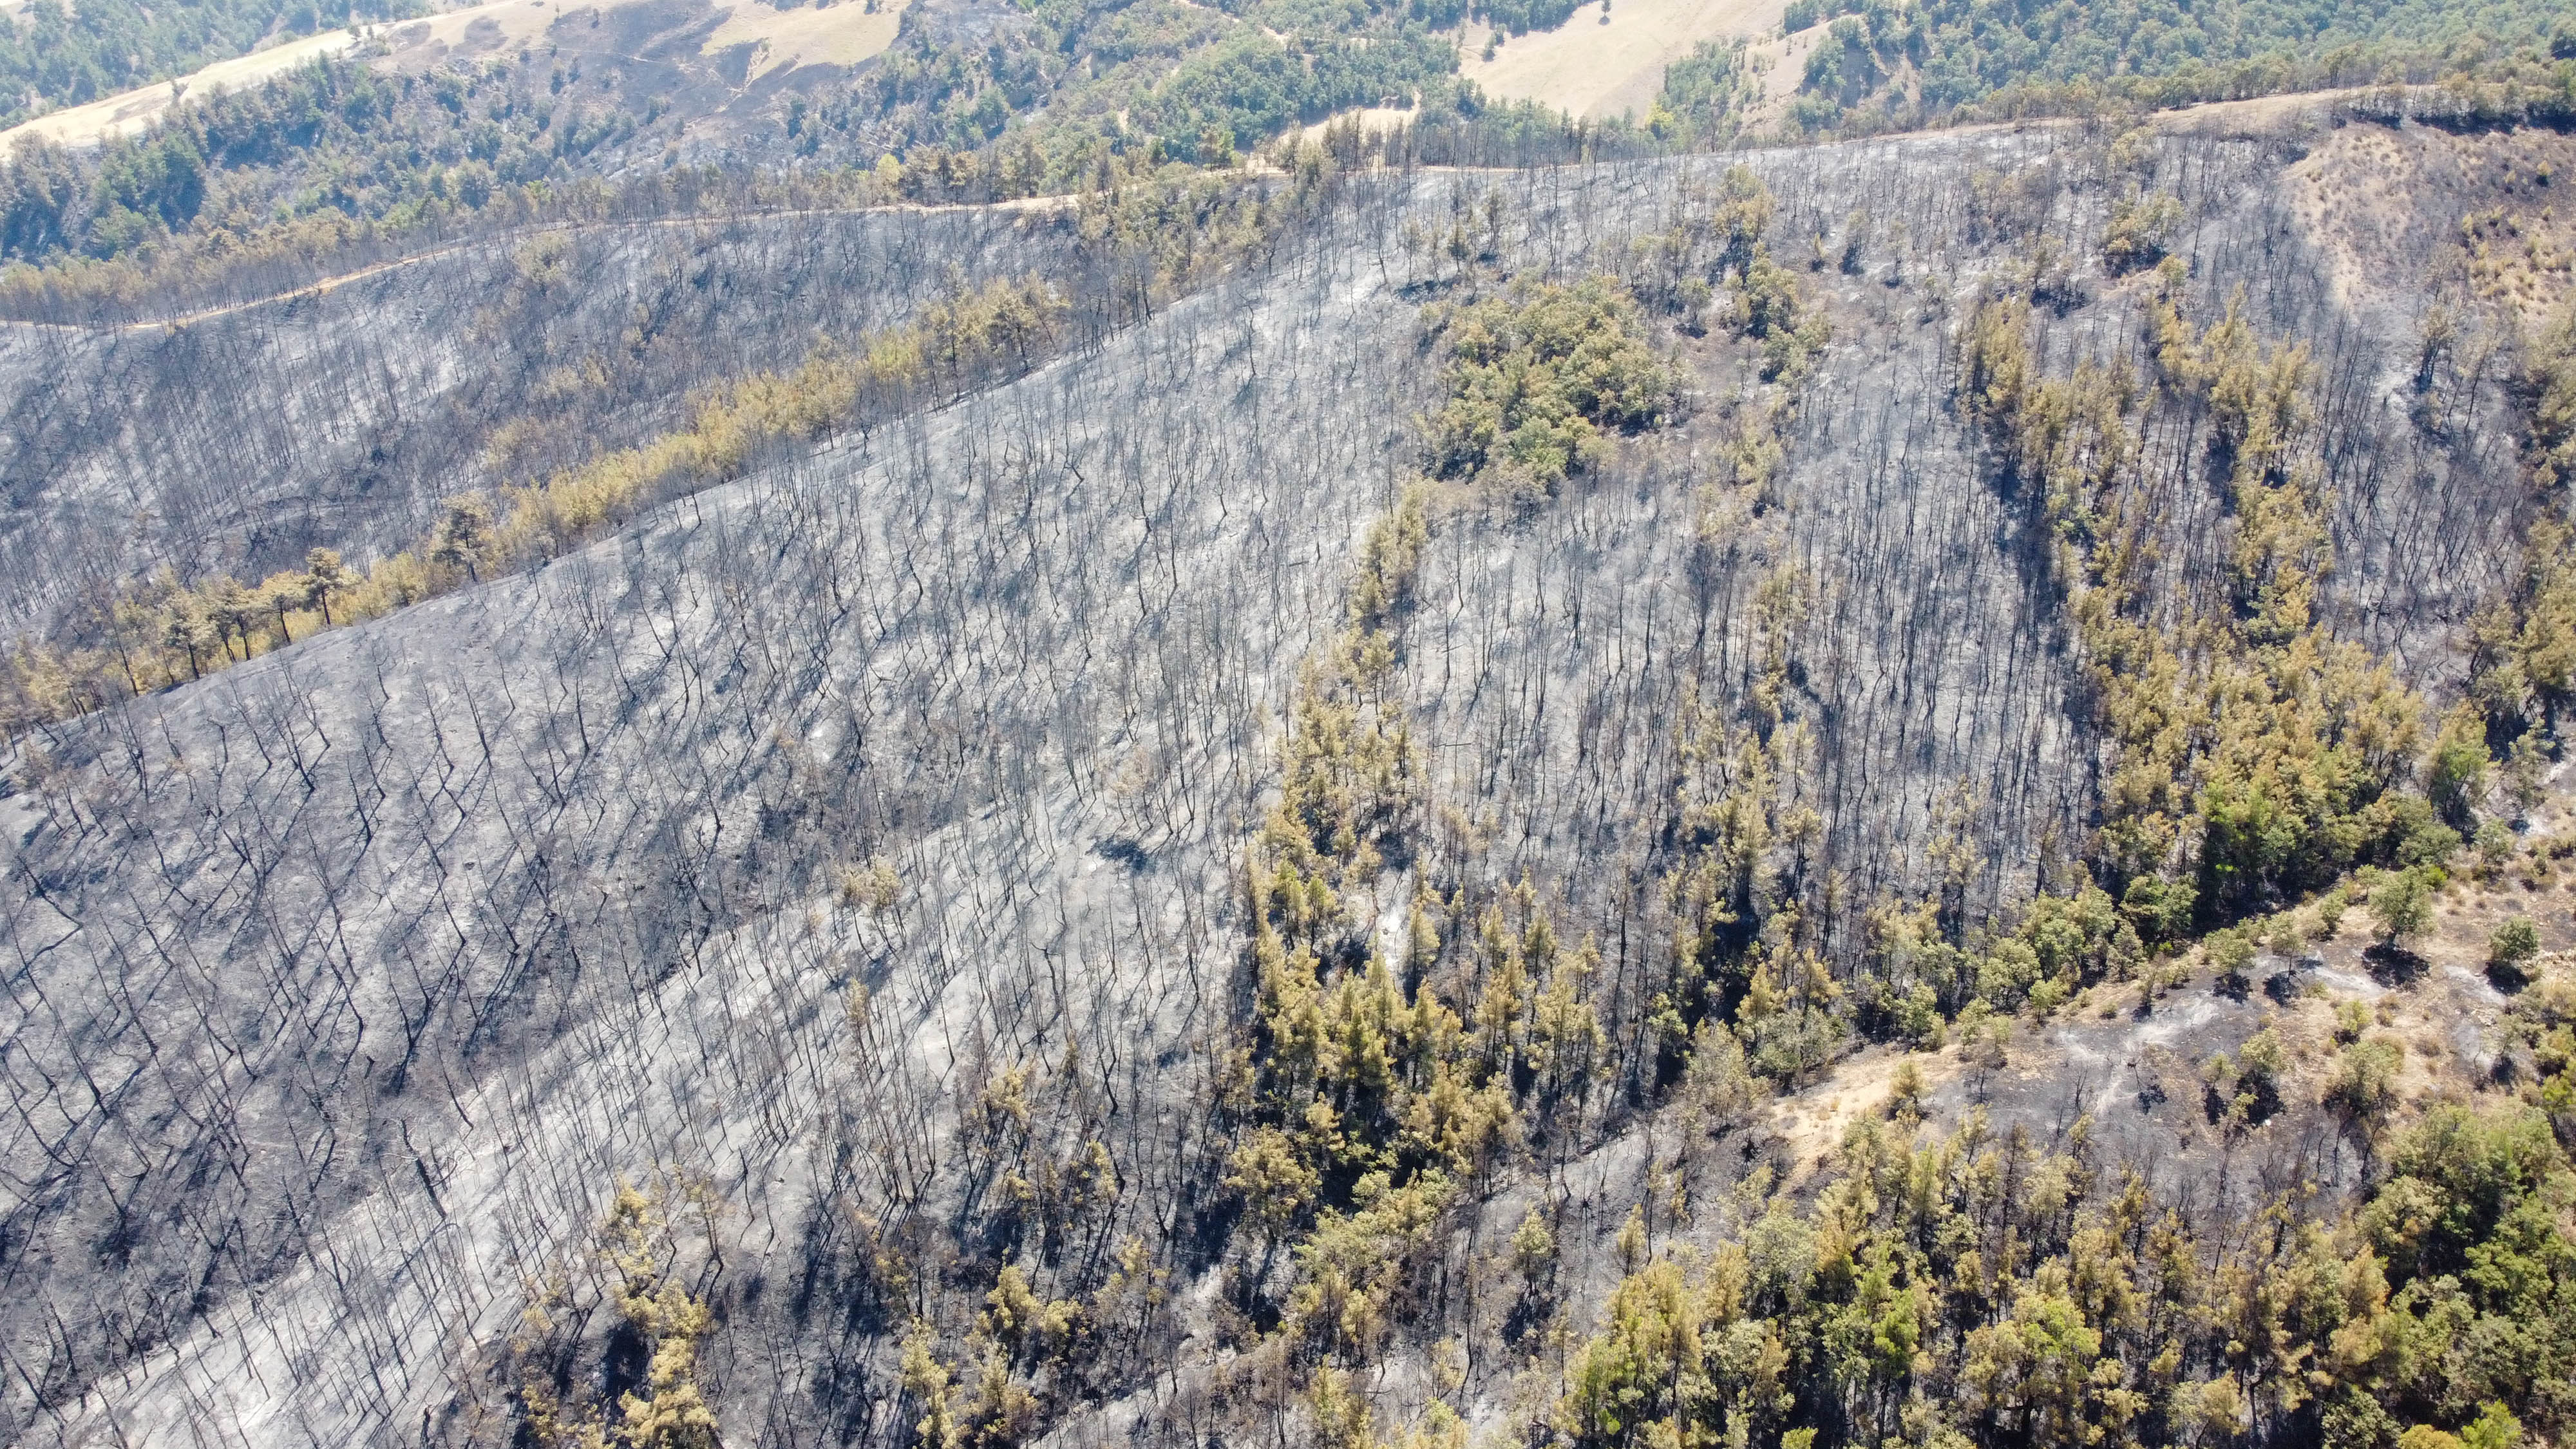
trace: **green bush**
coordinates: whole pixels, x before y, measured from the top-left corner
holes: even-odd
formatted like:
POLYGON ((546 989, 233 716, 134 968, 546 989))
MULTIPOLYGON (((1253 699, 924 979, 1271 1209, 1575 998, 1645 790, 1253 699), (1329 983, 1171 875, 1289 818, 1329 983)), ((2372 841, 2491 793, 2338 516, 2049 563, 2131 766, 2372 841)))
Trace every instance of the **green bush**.
POLYGON ((2392 946, 2400 946, 2423 931, 2430 921, 2431 884, 2421 869, 2408 869, 2387 874, 2369 896, 2369 908, 2378 925, 2382 942, 2392 946))
POLYGON ((2427 795, 2447 823, 2464 832, 2472 828, 2475 809, 2486 792, 2491 761, 2484 739, 2485 721, 2475 704, 2464 701, 2447 715, 2428 767, 2427 795))
POLYGON ((2489 960, 2491 965, 2518 969, 2538 955, 2539 941, 2536 924, 2527 917, 2517 916, 2499 925, 2491 934, 2489 960))
POLYGON ((1518 282, 1507 294, 1452 310, 1432 309, 1426 321, 1449 344, 1451 360, 1443 375, 1449 400, 1425 422, 1428 467, 1437 477, 1473 478, 1508 470, 1548 488, 1591 465, 1606 431, 1633 431, 1668 421, 1679 405, 1680 374, 1648 345, 1638 307, 1625 286, 1611 277, 1593 277, 1571 287, 1518 282))
POLYGON ((2375 1132, 2397 1103, 2396 1081, 2403 1065, 2403 1047, 2391 1038, 2379 1037, 2351 1043, 2338 1053, 2336 1073, 2326 1093, 2325 1102, 2354 1127, 2366 1133, 2375 1132))
POLYGON ((2310 939, 2321 942, 2330 939, 2339 932, 2342 919, 2350 904, 2350 899, 2344 887, 2339 885, 2321 894, 2314 904, 2315 927, 2310 939))
POLYGON ((2206 949, 2210 962, 2227 978, 2240 980, 2256 955, 2256 945, 2249 933, 2242 929, 2230 929, 2215 933, 2207 938, 2206 949))

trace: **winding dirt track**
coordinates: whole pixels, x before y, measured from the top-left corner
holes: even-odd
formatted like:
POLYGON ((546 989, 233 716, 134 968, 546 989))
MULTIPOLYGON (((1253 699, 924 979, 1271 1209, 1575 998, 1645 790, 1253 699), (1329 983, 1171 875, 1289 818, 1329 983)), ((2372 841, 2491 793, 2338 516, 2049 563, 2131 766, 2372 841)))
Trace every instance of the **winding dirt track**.
POLYGON ((118 333, 180 328, 237 313, 316 297, 368 278, 467 251, 511 245, 552 233, 702 228, 719 228, 746 222, 857 214, 870 211, 947 212, 975 210, 1050 211, 1070 206, 1078 198, 1068 195, 983 203, 808 208, 779 211, 751 211, 623 221, 567 221, 538 224, 454 242, 333 275, 281 291, 170 316, 122 322, 81 323, 0 318, 0 327, 87 333, 118 333))
MULTIPOLYGON (((460 241, 337 274, 282 291, 171 316, 116 323, 69 323, 0 318, 0 327, 105 333, 174 329, 241 312, 295 302, 382 274, 468 250, 513 244, 546 233, 720 227, 746 222, 848 214, 877 210, 935 212, 982 210, 1053 211, 1074 205, 1079 198, 1068 194, 986 203, 909 204, 869 207, 831 207, 776 211, 751 211, 623 221, 568 221, 545 223, 460 241)), ((2155 114, 2150 124, 2180 127, 2275 125, 2306 107, 2329 105, 2375 88, 2348 88, 2208 103, 2155 114)), ((2080 124, 2080 118, 2040 118, 1939 128, 1944 131, 1971 132, 2080 124)), ((1470 171, 1494 168, 1422 167, 1427 171, 1470 171)))

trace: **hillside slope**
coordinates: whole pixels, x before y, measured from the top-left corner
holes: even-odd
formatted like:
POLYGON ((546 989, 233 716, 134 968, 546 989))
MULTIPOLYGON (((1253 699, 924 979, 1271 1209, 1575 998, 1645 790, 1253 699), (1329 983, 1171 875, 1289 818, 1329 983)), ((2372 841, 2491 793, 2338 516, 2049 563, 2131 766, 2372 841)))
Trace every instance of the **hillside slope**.
MULTIPOLYGON (((14 1199, 0 1226, 0 1436, 26 1443, 498 1443, 534 1433, 547 1382, 614 1398, 651 1382, 646 1343, 610 1304, 685 1284, 721 1325, 686 1338, 724 1443, 903 1443, 1020 1293, 1084 1315, 1080 1354, 1029 1352, 1047 1396, 995 1417, 1062 1442, 1192 1442, 1324 1416, 1333 1379, 1293 1383, 1258 1337, 1296 1260, 1239 1189, 1259 1089, 1232 1055, 1276 990, 1258 963, 1271 924, 1283 747, 1401 719, 1418 794, 1323 914, 1433 979, 1511 939, 1587 942, 1603 1070, 1424 1232, 1436 1265, 1365 1392, 1393 1425, 1437 1396, 1506 1437, 1548 1421, 1557 1389, 1530 1308, 1484 1291, 1500 1241, 1550 1203, 1562 1296, 1536 1320, 1579 1336, 1634 1256, 1625 1226, 1684 1196, 1716 1206, 1812 1176, 1884 1091, 1887 1049, 1787 1071, 1788 1098, 1710 1133, 1673 1062, 1667 972, 1737 923, 1683 906, 1717 816, 1762 814, 1765 931, 1809 960, 1806 1010, 1882 970, 1872 909, 1928 900, 1982 932, 2073 879, 2111 767, 2044 490, 2012 472, 1965 379, 1986 295, 2033 298, 2026 335, 2045 373, 2145 351, 2160 305, 2312 347, 2325 574, 2316 614, 2445 702, 2465 681, 2461 626, 2510 585, 2531 505, 2506 369, 2424 361, 2423 317, 2444 293, 2394 265, 2351 287, 2297 188, 2339 139, 2298 125, 2245 132, 1968 131, 1744 156, 1777 208, 1754 223, 1806 330, 1693 322, 1716 266, 1686 235, 1744 189, 1716 160, 1342 176, 1331 210, 1177 303, 973 396, 760 462, 570 556, 292 645, 19 742, 0 910, 16 954, 0 1031, 15 1109, 0 1138, 14 1199), (1637 292, 1681 402, 1562 479, 1417 488, 1459 305, 1608 271, 1637 292), (1433 497, 1400 607, 1360 601, 1386 518, 1433 497), (2139 193, 2173 196, 2164 268, 2111 266, 2104 235, 2139 193), (1341 662, 1353 623, 1379 618, 1399 651, 1380 667, 1341 662), (621 1181, 657 1204, 618 1218, 621 1181)), ((27 559, 112 532, 119 490, 171 519, 142 549, 211 548, 259 526, 364 543, 404 531, 459 476, 491 399, 666 298, 700 351, 773 366, 799 351, 787 324, 872 325, 918 302, 950 254, 979 276, 1062 265, 1050 224, 947 213, 816 219, 705 240, 588 233, 545 340, 477 338, 441 323, 513 284, 483 255, 398 270, 312 302, 161 334, 12 336, 14 388, 31 417, 127 383, 157 401, 115 444, 64 443, 24 477, 55 517, 15 523, 27 559), (325 375, 379 380, 324 432, 281 414, 258 458, 216 420, 332 356, 325 375), (285 526, 286 499, 328 499, 371 445, 388 487, 285 526), (163 472, 194 472, 204 505, 132 493, 163 472)), ((2171 1163, 2177 1106, 2134 1087, 2141 1051, 2241 1053, 2264 1009, 2182 980, 2163 1012, 2107 1019, 2134 987, 2091 984, 2008 1070, 1932 1066, 1927 1114, 2059 1142, 2089 1104, 2105 1168, 2171 1163)), ((2236 504, 2210 483, 2210 425, 2180 410, 2139 414, 2143 608, 2173 610, 2231 587, 2236 504)), ((2226 1224, 2290 1180, 2339 1194, 2368 1170, 2309 1104, 2252 1129, 2248 1174, 2179 1177, 2192 1221, 2226 1224)), ((645 419, 603 406, 599 427, 640 437, 645 419)))
POLYGON ((175 565, 192 577, 218 571, 255 577, 299 560, 317 544, 380 558, 428 532, 445 497, 512 484, 658 434, 691 392, 716 381, 798 364, 819 346, 850 343, 907 321, 927 302, 1027 272, 1076 277, 1076 240, 1060 220, 995 208, 928 212, 902 210, 552 229, 460 246, 326 292, 171 326, 76 328, 0 324, 0 394, 11 422, 0 450, 0 557, 8 560, 0 613, 12 628, 46 628, 83 589, 175 565), (536 437, 509 469, 494 466, 494 435, 513 422, 534 429, 536 437))

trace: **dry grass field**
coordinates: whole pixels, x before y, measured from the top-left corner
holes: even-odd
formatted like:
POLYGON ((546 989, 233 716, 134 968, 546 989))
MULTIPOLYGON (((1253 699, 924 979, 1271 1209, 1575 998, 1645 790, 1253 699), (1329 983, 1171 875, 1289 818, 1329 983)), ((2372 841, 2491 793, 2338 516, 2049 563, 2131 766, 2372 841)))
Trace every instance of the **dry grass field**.
MULTIPOLYGON (((599 5, 565 4, 557 0, 488 0, 411 21, 306 37, 208 66, 181 80, 156 84, 55 112, 0 133, 0 150, 29 134, 63 145, 88 146, 142 130, 185 95, 239 90, 319 58, 364 48, 379 69, 417 72, 451 59, 492 54, 534 43, 558 23, 583 24, 598 14, 645 4, 652 0, 608 0, 599 5)), ((712 59, 745 45, 753 48, 737 89, 773 72, 805 65, 851 66, 886 50, 894 40, 902 7, 893 4, 872 10, 858 0, 817 8, 775 9, 759 0, 729 0, 692 19, 697 26, 720 16, 700 41, 699 53, 712 59)))
POLYGON ((2350 124, 2336 129, 2290 171, 2292 204, 2306 227, 2323 245, 2339 295, 2356 300, 2403 283, 2387 267, 2393 257, 2464 269, 2467 283, 2479 300, 2516 310, 2527 327, 2539 327, 2564 302, 2576 280, 2576 219, 2569 216, 2570 179, 2576 179, 2576 137, 2540 130, 2458 134, 2429 127, 2350 124))
MULTIPOLYGON (((60 145, 85 146, 141 130, 188 92, 244 88, 320 57, 342 53, 358 43, 358 36, 347 29, 296 40, 209 66, 180 81, 158 83, 39 117, 0 133, 0 149, 16 143, 21 137, 36 136, 60 145)), ((498 9, 498 4, 477 9, 498 9)))
POLYGON ((1704 40, 1765 35, 1778 29, 1785 0, 1597 0, 1580 8, 1558 30, 1507 38, 1490 60, 1481 59, 1491 33, 1484 25, 1470 23, 1461 34, 1462 74, 1499 98, 1536 101, 1583 117, 1644 116, 1661 90, 1665 67, 1704 40))

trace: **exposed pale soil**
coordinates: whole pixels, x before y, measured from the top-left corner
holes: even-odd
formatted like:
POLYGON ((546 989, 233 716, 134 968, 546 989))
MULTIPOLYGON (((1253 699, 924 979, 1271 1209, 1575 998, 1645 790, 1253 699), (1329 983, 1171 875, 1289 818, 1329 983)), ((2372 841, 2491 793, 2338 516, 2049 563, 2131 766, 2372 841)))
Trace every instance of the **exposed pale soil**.
MULTIPOLYGON (((342 54, 361 42, 351 30, 339 30, 291 41, 207 66, 187 77, 142 87, 31 119, 0 133, 0 149, 13 145, 23 136, 35 136, 60 145, 83 146, 141 131, 185 94, 241 89, 322 57, 342 54)), ((525 6, 529 0, 493 0, 492 9, 508 5, 525 6)))
POLYGON ((1461 30, 1461 74, 1501 99, 1535 101, 1586 118, 1644 117, 1661 90, 1666 66, 1704 40, 1755 36, 1777 30, 1786 0, 1590 0, 1557 30, 1508 37, 1490 61, 1482 57, 1492 29, 1472 22, 1461 30))
POLYGON ((2462 278, 2480 299, 2512 307, 2529 327, 2546 322, 2576 287, 2576 135, 2539 130, 2456 133, 2418 126, 2397 128, 2357 122, 2334 127, 2290 171, 2292 205, 2303 226, 2322 242, 2338 294, 2356 305, 2384 301, 2421 283, 2412 273, 2431 268, 2439 279, 2462 278))
MULTIPOLYGON (((355 51, 380 71, 417 72, 453 60, 492 55, 542 42, 556 26, 590 27, 610 13, 666 4, 666 0, 600 0, 594 4, 567 4, 560 0, 489 0, 417 19, 341 30, 304 38, 210 65, 182 79, 155 84, 48 114, 0 132, 0 151, 25 134, 66 145, 89 145, 141 131, 183 96, 242 89, 318 58, 355 51)), ((720 62, 739 51, 739 64, 720 79, 738 93, 768 75, 814 65, 846 68, 870 59, 893 44, 902 6, 892 2, 872 12, 859 0, 819 7, 775 8, 761 0, 725 0, 711 7, 681 6, 682 26, 703 31, 692 47, 708 77, 716 78, 720 62)))

